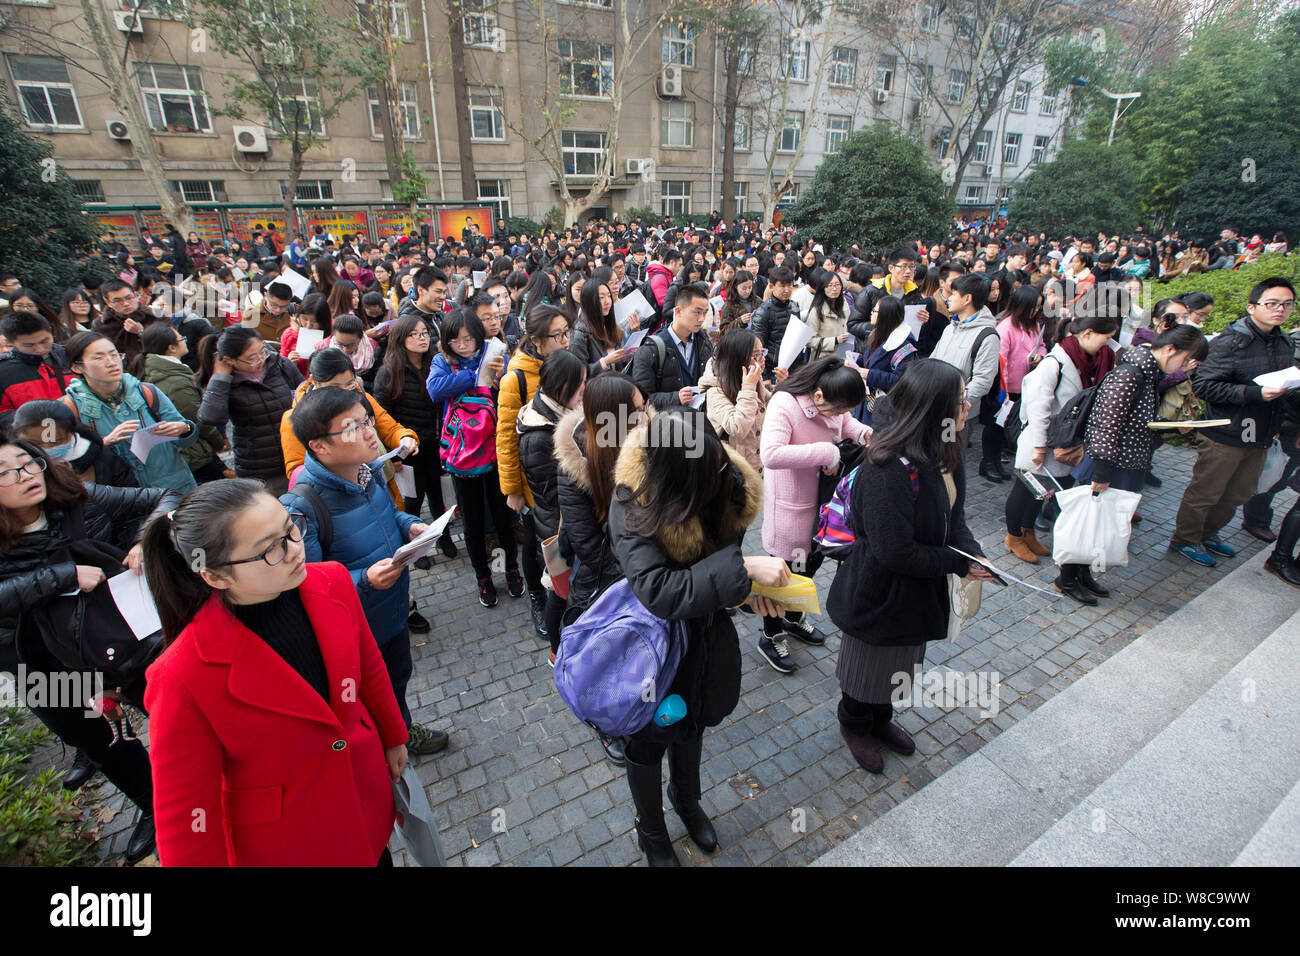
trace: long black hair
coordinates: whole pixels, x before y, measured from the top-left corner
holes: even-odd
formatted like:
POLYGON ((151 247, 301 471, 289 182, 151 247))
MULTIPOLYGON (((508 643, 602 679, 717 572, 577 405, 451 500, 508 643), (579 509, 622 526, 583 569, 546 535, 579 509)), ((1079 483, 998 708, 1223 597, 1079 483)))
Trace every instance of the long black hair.
POLYGON ((737 400, 745 372, 752 363, 753 348, 758 337, 747 328, 735 328, 725 333, 720 340, 713 358, 715 374, 724 395, 733 403, 737 400))
POLYGON ((811 271, 808 281, 809 286, 815 291, 809 310, 809 315, 818 315, 823 306, 827 307, 831 313, 841 318, 846 317, 846 306, 843 291, 844 287, 841 279, 841 294, 833 299, 827 297, 825 291, 831 280, 839 278, 838 274, 819 268, 815 268, 811 271))
POLYGON ((603 285, 608 286, 595 278, 585 280, 580 293, 581 313, 574 325, 582 327, 606 351, 619 348, 621 336, 612 307, 608 316, 601 314, 600 290, 603 285))
POLYGON ((876 315, 872 331, 866 344, 863 359, 867 360, 877 347, 882 347, 897 328, 904 321, 905 309, 901 299, 895 296, 883 296, 876 303, 876 315))
POLYGON ((839 356, 827 356, 807 364, 790 374, 784 383, 778 387, 777 392, 787 392, 795 396, 811 395, 821 388, 824 402, 831 407, 848 409, 856 407, 866 398, 866 390, 862 375, 855 369, 846 365, 839 356))
POLYGON ((961 465, 961 442, 956 428, 964 387, 964 378, 957 368, 944 361, 925 357, 918 357, 906 365, 898 381, 889 392, 890 412, 887 423, 873 432, 867 452, 867 460, 874 465, 883 465, 904 456, 917 468, 936 468, 951 472, 961 465))

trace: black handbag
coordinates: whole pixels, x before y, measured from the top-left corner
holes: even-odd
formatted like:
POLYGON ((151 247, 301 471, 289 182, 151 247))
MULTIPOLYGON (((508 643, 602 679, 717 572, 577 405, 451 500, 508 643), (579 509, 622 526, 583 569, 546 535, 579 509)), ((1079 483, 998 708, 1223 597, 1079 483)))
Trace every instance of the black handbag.
POLYGON ((835 443, 840 453, 840 465, 835 475, 828 475, 823 472, 819 474, 818 485, 818 508, 830 502, 841 479, 861 463, 865 449, 861 443, 850 439, 841 439, 835 443))

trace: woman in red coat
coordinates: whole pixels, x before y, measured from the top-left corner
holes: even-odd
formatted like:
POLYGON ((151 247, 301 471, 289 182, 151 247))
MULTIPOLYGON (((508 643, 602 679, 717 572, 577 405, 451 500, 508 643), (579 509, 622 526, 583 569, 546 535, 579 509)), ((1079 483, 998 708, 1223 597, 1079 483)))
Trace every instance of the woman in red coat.
POLYGON ((392 787, 405 765, 407 735, 385 666, 347 570, 335 562, 306 565, 300 516, 291 514, 256 481, 232 478, 194 488, 175 511, 150 523, 142 541, 146 572, 161 617, 166 649, 147 671, 157 844, 162 865, 374 866, 392 863, 386 847, 396 819, 392 787))

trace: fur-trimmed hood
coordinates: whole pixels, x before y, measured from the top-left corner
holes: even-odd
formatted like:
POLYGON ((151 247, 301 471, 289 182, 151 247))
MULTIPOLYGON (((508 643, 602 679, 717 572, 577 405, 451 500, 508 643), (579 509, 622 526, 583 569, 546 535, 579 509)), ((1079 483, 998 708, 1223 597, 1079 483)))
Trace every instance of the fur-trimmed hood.
POLYGON ((555 428, 554 441, 554 452, 561 472, 590 494, 593 488, 590 478, 588 460, 585 453, 585 421, 583 409, 581 407, 569 411, 561 417, 555 428))
MULTIPOLYGON (((737 512, 734 508, 729 512, 730 524, 722 529, 724 540, 740 537, 761 511, 763 502, 763 489, 762 480, 757 471, 744 460, 743 456, 727 444, 722 444, 732 464, 743 480, 744 503, 737 512)), ((698 517, 684 523, 661 529, 655 539, 670 561, 681 565, 691 564, 705 556, 704 534, 698 517)), ((629 433, 615 465, 615 485, 635 489, 641 485, 645 477, 647 464, 646 458, 647 426, 643 424, 629 433)))

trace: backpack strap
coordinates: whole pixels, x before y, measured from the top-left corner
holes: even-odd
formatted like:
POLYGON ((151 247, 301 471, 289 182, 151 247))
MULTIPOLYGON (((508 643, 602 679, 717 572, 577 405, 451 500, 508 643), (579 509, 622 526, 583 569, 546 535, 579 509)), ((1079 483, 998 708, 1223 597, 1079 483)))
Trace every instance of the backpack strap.
POLYGON ((658 385, 663 373, 663 368, 666 358, 666 344, 657 334, 649 337, 649 341, 652 343, 656 353, 655 364, 655 371, 656 385, 658 385))
POLYGON ((920 485, 919 480, 919 472, 906 457, 900 456, 899 461, 907 468, 909 477, 911 490, 914 496, 919 496, 920 485))
POLYGON ((323 560, 327 559, 332 546, 333 531, 331 515, 323 499, 317 490, 309 483, 299 480, 294 486, 294 491, 311 504, 316 520, 318 538, 321 548, 323 560))
POLYGON ((141 389, 146 400, 146 405, 153 414, 157 419, 158 400, 158 396, 156 387, 149 383, 141 382, 141 389))
POLYGON ((979 352, 982 346, 988 337, 997 337, 998 334, 995 328, 985 327, 980 331, 968 357, 969 359, 966 372, 966 380, 968 383, 973 376, 973 367, 978 357, 979 352))
POLYGON ((516 367, 515 373, 520 395, 520 406, 521 408, 526 404, 528 400, 526 375, 522 369, 516 367))

